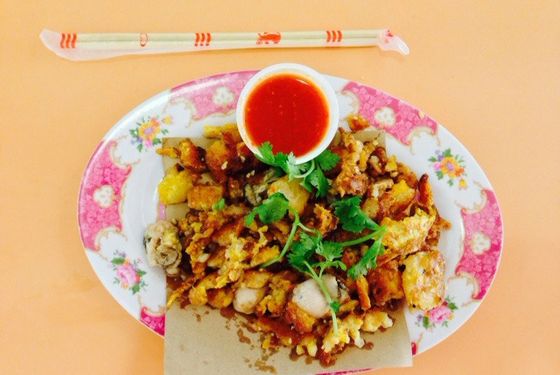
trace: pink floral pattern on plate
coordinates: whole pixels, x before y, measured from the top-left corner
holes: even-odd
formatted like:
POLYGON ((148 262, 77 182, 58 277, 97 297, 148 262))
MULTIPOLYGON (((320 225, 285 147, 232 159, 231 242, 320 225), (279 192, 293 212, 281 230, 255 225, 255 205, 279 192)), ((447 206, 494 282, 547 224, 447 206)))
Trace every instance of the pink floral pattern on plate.
POLYGON ((148 327, 160 335, 164 337, 165 329, 165 312, 153 312, 145 306, 142 306, 140 313, 140 321, 148 327))
POLYGON ((483 201, 482 206, 472 212, 462 207, 461 212, 462 219, 464 224, 465 234, 462 256, 455 270, 455 274, 468 276, 476 281, 477 287, 472 297, 477 300, 481 300, 487 292, 495 275, 499 261, 502 245, 503 226, 501 220, 500 210, 494 192, 490 190, 482 189, 483 201))
POLYGON ((350 82, 342 88, 342 93, 350 93, 359 101, 358 105, 357 114, 365 118, 373 125, 386 131, 405 145, 409 145, 414 132, 420 129, 426 129, 434 134, 437 132, 437 123, 432 119, 410 105, 379 90, 354 82, 350 82))
POLYGON ((430 310, 417 315, 416 325, 422 327, 426 329, 432 329, 436 327, 436 325, 441 325, 447 327, 449 321, 453 319, 454 313, 458 308, 458 307, 449 295, 441 305, 430 310))
POLYGON ((112 267, 116 274, 114 281, 114 283, 120 285, 121 288, 130 290, 134 295, 147 286, 146 282, 141 278, 147 273, 139 267, 142 260, 138 259, 131 261, 124 252, 116 251, 111 261, 112 267))
POLYGON ((448 148, 443 151, 437 149, 434 155, 427 160, 434 164, 433 165, 434 170, 438 179, 441 180, 447 177, 447 184, 450 186, 454 186, 455 182, 458 181, 458 186, 460 190, 465 190, 468 186, 466 178, 465 163, 462 157, 459 154, 453 155, 450 148, 448 148))
POLYGON ((227 114, 235 109, 239 95, 246 83, 255 73, 255 71, 240 72, 217 75, 193 81, 176 87, 172 89, 172 96, 170 103, 172 104, 185 101, 191 104, 194 110, 193 119, 201 119, 213 114, 227 114))
POLYGON ((131 166, 123 168, 115 164, 112 159, 111 154, 117 142, 113 140, 99 145, 89 163, 83 178, 79 199, 79 224, 82 241, 86 248, 94 251, 98 250, 97 236, 103 229, 111 227, 121 232, 122 226, 119 210, 122 188, 131 171, 131 166))
POLYGON ((140 120, 135 128, 128 130, 132 138, 131 142, 134 144, 139 152, 146 150, 156 145, 162 144, 162 136, 168 134, 168 130, 162 127, 162 125, 169 125, 172 121, 172 117, 168 115, 159 120, 159 116, 145 117, 140 120))

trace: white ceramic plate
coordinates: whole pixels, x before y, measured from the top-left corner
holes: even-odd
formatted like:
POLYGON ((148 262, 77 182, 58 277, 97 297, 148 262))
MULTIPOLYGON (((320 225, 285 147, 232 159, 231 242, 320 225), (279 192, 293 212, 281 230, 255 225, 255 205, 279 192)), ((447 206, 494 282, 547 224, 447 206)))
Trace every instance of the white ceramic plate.
MULTIPOLYGON (((114 298, 135 318, 160 335, 165 331, 165 278, 162 271, 147 264, 143 243, 143 232, 162 212, 158 205, 157 186, 163 174, 161 159, 155 152, 164 137, 201 137, 203 125, 217 125, 234 122, 238 95, 254 71, 243 71, 208 77, 183 84, 149 99, 127 115, 109 131, 94 152, 83 176, 79 198, 79 227, 86 254, 99 278, 114 298)), ((413 354, 427 350, 446 338, 467 321, 477 308, 488 291, 499 264, 503 239, 503 224, 495 194, 483 171, 465 147, 441 125, 431 118, 405 102, 373 88, 341 78, 326 76, 339 97, 341 125, 349 114, 358 113, 386 132, 387 151, 412 168, 417 174, 428 173, 433 187, 436 204, 442 216, 452 222, 452 229, 441 234, 440 248, 446 260, 447 295, 445 304, 427 313, 406 310, 413 354)))

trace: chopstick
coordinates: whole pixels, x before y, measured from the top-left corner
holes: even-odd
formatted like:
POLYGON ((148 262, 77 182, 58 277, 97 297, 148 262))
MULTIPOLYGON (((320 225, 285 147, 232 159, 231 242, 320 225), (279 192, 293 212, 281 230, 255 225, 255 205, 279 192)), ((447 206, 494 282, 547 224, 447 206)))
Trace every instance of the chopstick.
POLYGON ((392 34, 388 29, 336 30, 269 32, 202 32, 180 33, 61 33, 44 29, 41 33, 40 37, 45 46, 59 56, 63 58, 75 61, 98 60, 127 55, 187 52, 232 49, 267 48, 363 47, 376 46, 383 50, 390 51, 395 51, 407 56, 409 52, 408 47, 401 38, 392 34))

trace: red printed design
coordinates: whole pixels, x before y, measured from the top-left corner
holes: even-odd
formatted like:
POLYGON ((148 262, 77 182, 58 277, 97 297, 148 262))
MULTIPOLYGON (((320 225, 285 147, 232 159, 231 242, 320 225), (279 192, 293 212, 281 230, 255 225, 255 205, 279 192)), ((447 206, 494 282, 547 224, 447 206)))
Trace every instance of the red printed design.
POLYGON ((139 37, 139 43, 141 47, 145 47, 147 45, 148 41, 148 34, 146 33, 141 33, 139 37))
POLYGON ((341 42, 343 36, 341 31, 339 30, 326 30, 327 36, 326 42, 329 43, 341 42))
POLYGON ((460 210, 465 230, 463 253, 455 271, 456 274, 470 277, 477 283, 477 287, 473 295, 473 299, 480 300, 484 297, 488 290, 494 277, 496 272, 502 246, 502 240, 503 229, 500 210, 494 192, 490 190, 482 190, 483 200, 481 206, 472 211, 464 208, 460 210))
POLYGON ((256 43, 257 45, 273 43, 273 44, 277 44, 280 42, 281 38, 281 33, 279 32, 261 32, 263 33, 258 33, 258 37, 256 43))
POLYGON ((357 99, 358 103, 357 113, 366 119, 376 127, 384 130, 405 145, 409 145, 414 132, 419 129, 424 129, 434 134, 437 132, 437 123, 432 119, 408 104, 383 92, 370 87, 353 82, 349 82, 341 91, 346 94, 351 94, 357 99))
POLYGON ((384 39, 384 43, 386 43, 386 44, 390 42, 390 41, 394 36, 390 30, 388 30, 385 32, 384 39))
POLYGON ((209 46, 211 42, 212 38, 212 34, 207 32, 204 32, 200 33, 195 33, 195 47, 209 46))
POLYGON ((140 321, 148 327, 163 337, 165 333, 165 313, 153 312, 145 306, 142 306, 140 313, 140 321))
POLYGON ((112 161, 111 153, 118 142, 114 141, 109 142, 100 144, 92 156, 82 181, 79 199, 79 224, 81 237, 85 247, 91 250, 99 250, 97 239, 98 234, 104 229, 111 228, 122 231, 122 224, 119 209, 122 197, 123 186, 131 171, 131 167, 121 168, 112 161))
POLYGON ((60 48, 74 48, 76 47, 77 35, 76 33, 61 33, 60 46, 60 48))

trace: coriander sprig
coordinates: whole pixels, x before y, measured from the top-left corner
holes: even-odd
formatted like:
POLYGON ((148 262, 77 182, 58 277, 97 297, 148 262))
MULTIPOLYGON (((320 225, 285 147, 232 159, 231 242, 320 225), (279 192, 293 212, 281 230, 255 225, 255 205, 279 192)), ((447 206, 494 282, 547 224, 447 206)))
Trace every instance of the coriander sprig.
POLYGON ((286 154, 282 152, 274 153, 271 142, 265 142, 260 145, 259 149, 260 155, 255 155, 261 162, 274 167, 279 171, 287 175, 289 180, 295 179, 299 179, 302 186, 312 193, 315 188, 317 197, 325 197, 330 187, 330 184, 324 173, 337 165, 340 160, 339 156, 333 153, 329 149, 325 150, 318 156, 315 159, 302 164, 296 164, 296 156, 292 153, 286 154))
POLYGON ((373 220, 368 217, 366 213, 362 211, 360 206, 361 202, 361 198, 357 196, 350 197, 341 199, 333 203, 334 210, 335 214, 339 219, 342 224, 342 228, 347 231, 358 233, 366 229, 378 230, 379 226, 373 220))
POLYGON ((384 247, 382 243, 382 238, 386 231, 385 227, 380 227, 378 230, 372 233, 374 235, 375 241, 370 247, 364 254, 360 260, 349 269, 348 274, 351 278, 355 280, 359 277, 367 274, 369 270, 377 268, 377 258, 384 253, 384 247))
POLYGON ((351 267, 348 272, 349 276, 354 279, 366 275, 368 271, 377 267, 377 257, 384 253, 384 247, 382 243, 382 239, 386 231, 386 228, 377 224, 362 211, 360 206, 361 202, 361 198, 357 196, 355 196, 339 200, 333 203, 335 215, 338 217, 343 229, 355 233, 361 232, 366 229, 370 229, 374 231, 367 235, 354 240, 341 243, 341 245, 346 247, 356 245, 373 238, 375 241, 358 262, 351 267))
POLYGON ((298 212, 291 207, 286 197, 282 193, 278 192, 268 197, 261 205, 254 208, 245 219, 246 225, 251 225, 257 216, 265 225, 283 219, 288 212, 292 213, 294 220, 287 240, 280 254, 262 265, 262 267, 267 267, 282 260, 289 250, 288 261, 290 265, 301 272, 310 276, 317 284, 321 290, 329 306, 332 319, 334 333, 339 329, 336 316, 340 307, 340 302, 332 298, 322 277, 326 269, 331 268, 339 269, 346 271, 347 267, 341 260, 344 248, 361 244, 373 239, 373 243, 364 254, 361 259, 348 270, 348 275, 353 279, 366 275, 368 271, 377 267, 377 257, 385 252, 382 240, 387 228, 377 224, 366 215, 360 208, 361 199, 357 197, 346 198, 333 203, 335 213, 344 230, 356 233, 361 232, 366 229, 372 229, 373 231, 358 238, 342 242, 325 241, 319 232, 302 224, 298 212), (293 242, 298 228, 302 230, 298 241, 293 242), (312 236, 306 232, 313 232, 312 236))
MULTIPOLYGON (((286 197, 282 193, 278 192, 273 194, 260 205, 254 208, 245 219, 246 225, 251 225, 257 215, 264 224, 268 224, 281 220, 289 211, 295 217, 286 242, 279 255, 263 264, 262 267, 267 267, 282 260, 288 251, 293 247, 291 255, 297 262, 298 256, 314 254, 316 248, 318 254, 324 256, 327 261, 334 262, 334 258, 330 259, 328 254, 341 254, 344 248, 357 245, 373 239, 374 243, 369 247, 360 260, 348 270, 348 275, 355 280, 360 276, 366 275, 368 271, 377 268, 377 257, 384 253, 384 247, 382 241, 386 228, 377 224, 366 215, 360 208, 361 198, 356 196, 339 200, 333 203, 334 210, 344 230, 355 232, 360 232, 366 229, 374 229, 370 233, 355 239, 343 242, 324 241, 320 234, 313 238, 302 231, 299 241, 292 245, 298 228, 306 232, 315 232, 302 224, 298 212, 291 207, 286 197), (306 248, 308 253, 304 252, 306 248)), ((295 267, 302 271, 303 267, 295 267)))
POLYGON ((289 202, 283 193, 277 192, 268 197, 261 205, 254 208, 245 218, 245 224, 250 225, 254 222, 256 215, 265 224, 269 224, 283 219, 288 212, 292 213, 294 220, 287 240, 280 254, 276 257, 264 263, 261 267, 267 267, 274 263, 281 261, 291 246, 298 228, 308 232, 313 230, 307 227, 301 223, 298 212, 289 206, 289 202))
POLYGON ((323 241, 321 235, 311 236, 305 233, 301 233, 300 240, 294 243, 292 250, 288 256, 288 260, 291 266, 308 275, 316 282, 323 294, 329 306, 332 319, 334 332, 338 332, 338 325, 336 316, 340 307, 340 301, 333 299, 322 277, 325 270, 330 267, 334 268, 338 268, 345 271, 347 266, 339 259, 342 257, 342 248, 336 242, 323 241), (320 256, 322 260, 318 260, 316 256, 320 256))

